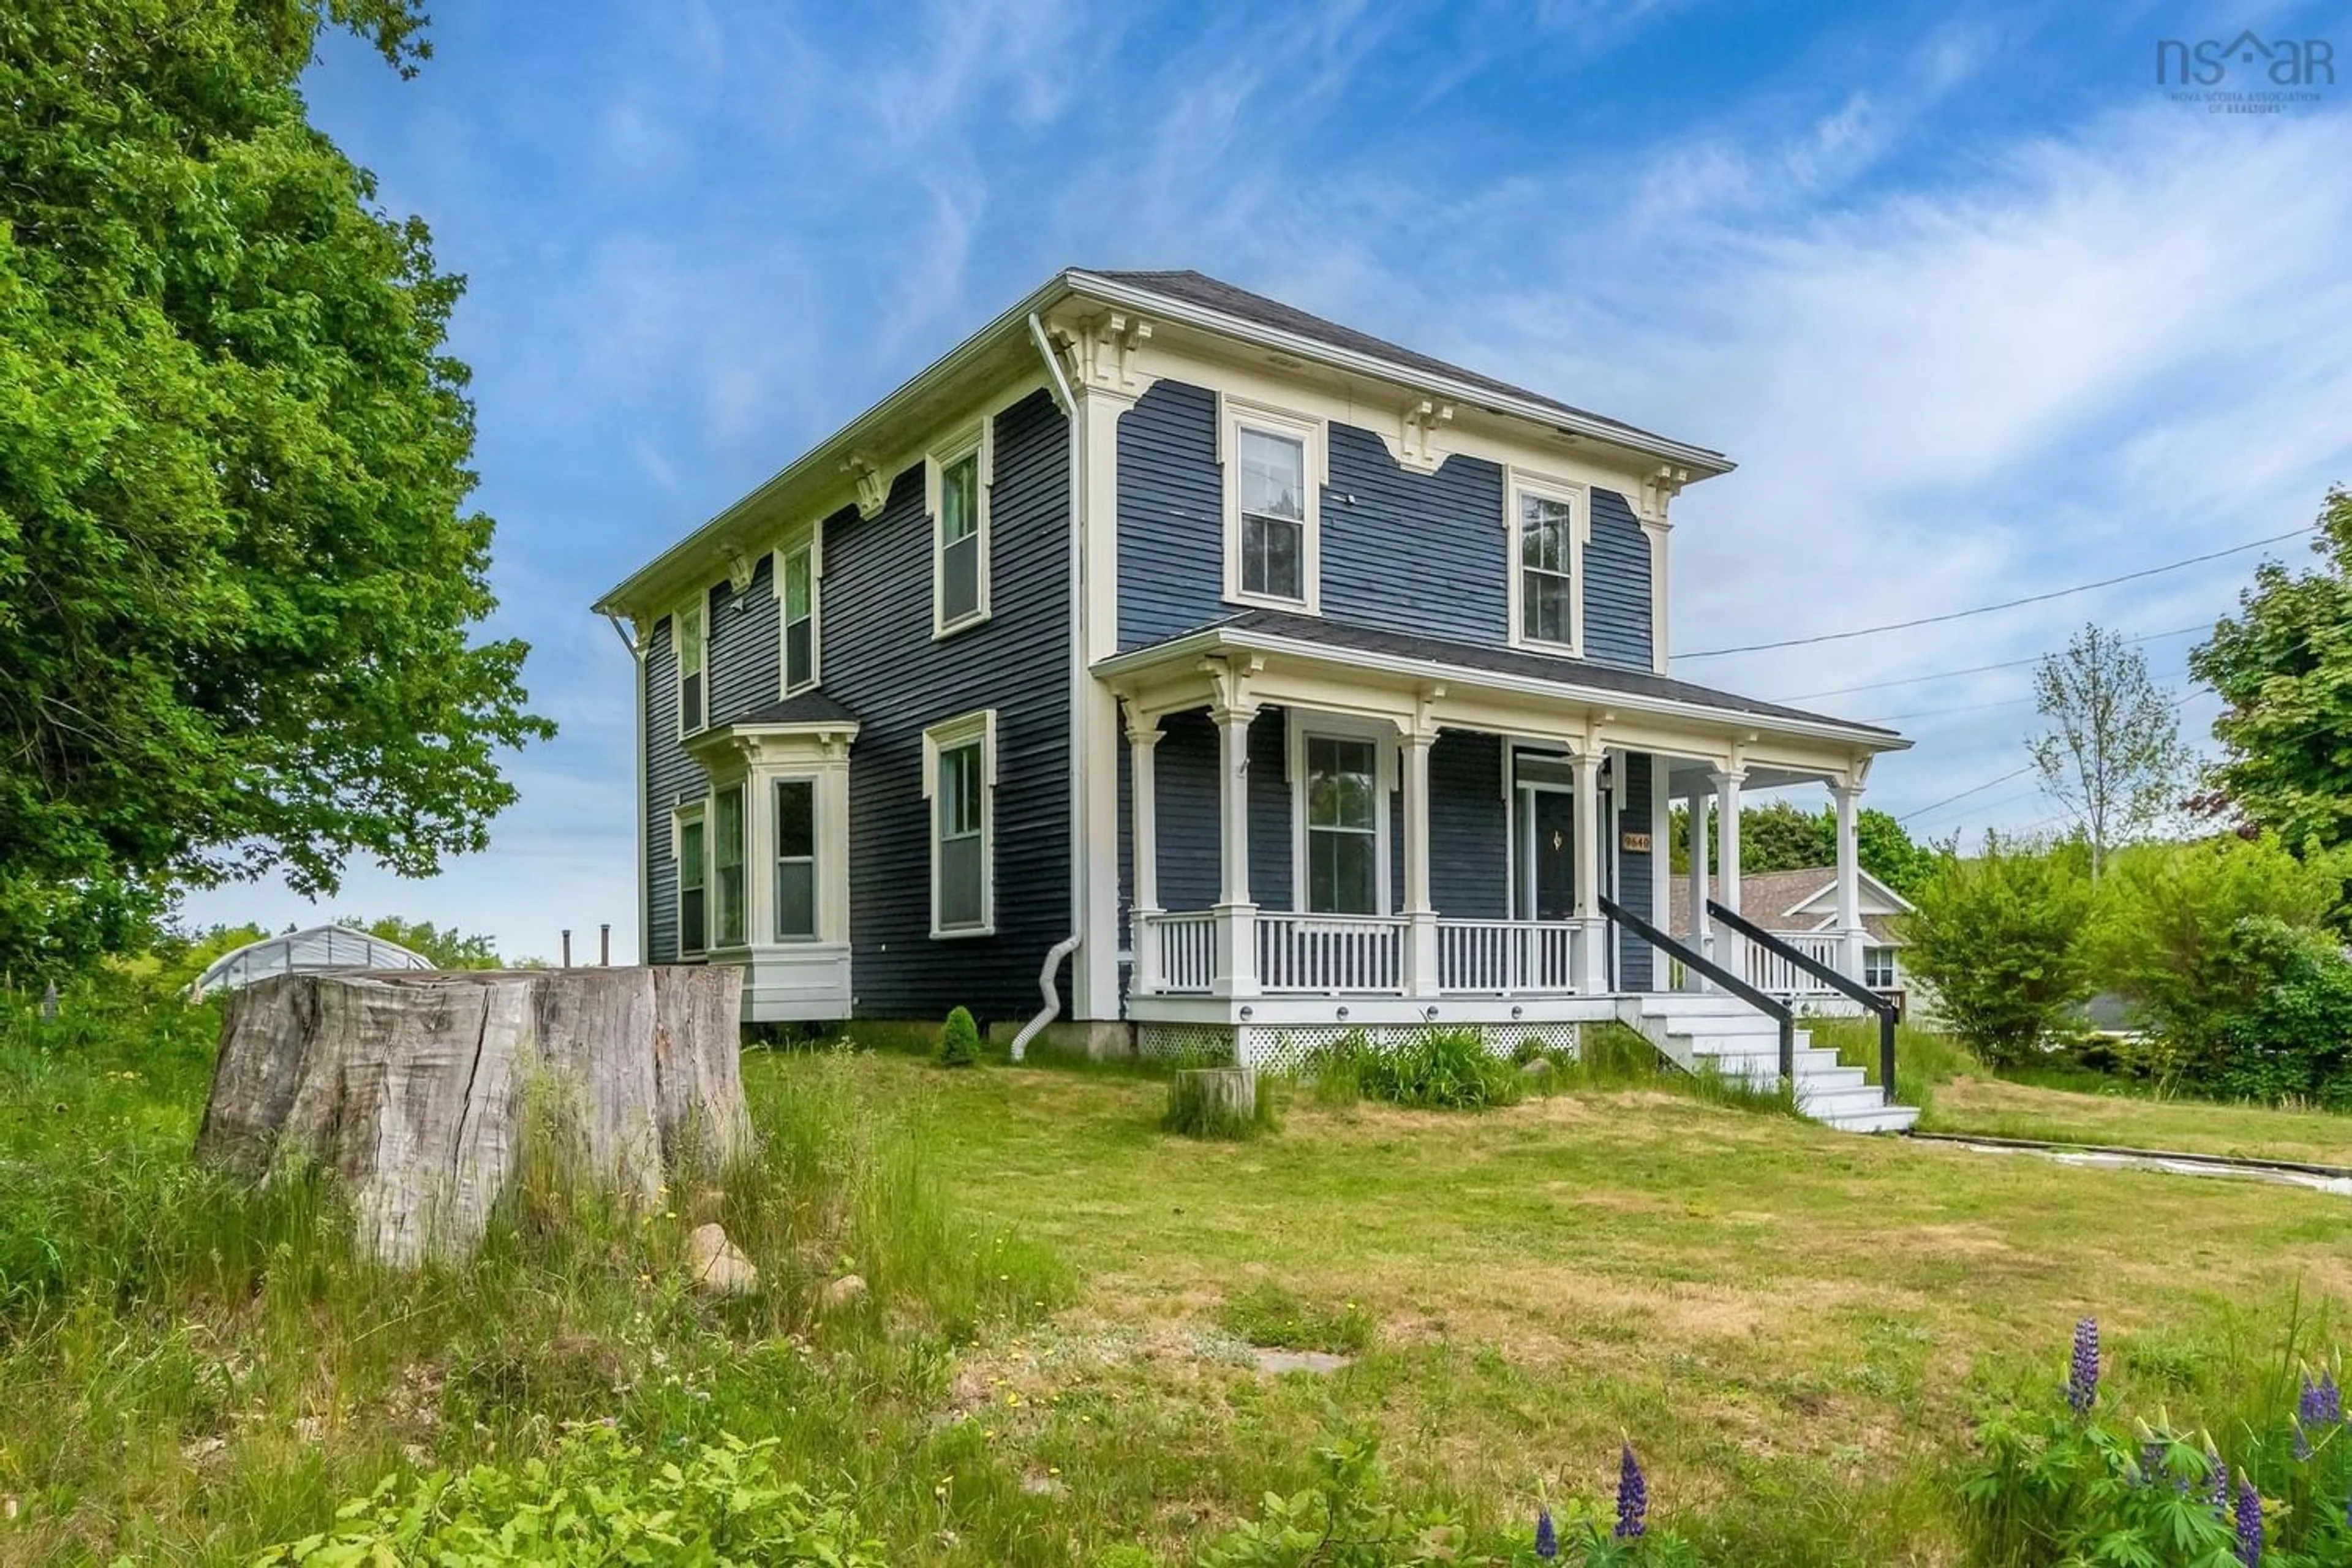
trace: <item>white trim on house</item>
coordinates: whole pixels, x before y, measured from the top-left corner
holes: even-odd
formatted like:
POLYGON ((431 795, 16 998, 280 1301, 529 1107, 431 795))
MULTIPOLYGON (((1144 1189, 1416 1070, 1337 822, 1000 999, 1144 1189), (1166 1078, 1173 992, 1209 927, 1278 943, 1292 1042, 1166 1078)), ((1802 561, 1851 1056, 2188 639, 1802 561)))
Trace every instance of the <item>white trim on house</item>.
POLYGON ((677 805, 672 810, 670 854, 676 868, 673 885, 673 914, 679 958, 699 957, 710 947, 709 884, 709 853, 707 795, 677 805), (684 916, 687 870, 690 863, 698 876, 695 889, 700 896, 701 944, 689 947, 684 916), (701 828, 699 852, 690 862, 685 853, 686 831, 689 825, 701 828))
POLYGON ((1388 721, 1292 708, 1286 710, 1285 768, 1290 807, 1292 854, 1292 910, 1300 913, 1318 912, 1310 910, 1307 742, 1315 738, 1369 743, 1373 748, 1375 796, 1373 816, 1375 908, 1363 911, 1319 911, 1388 914, 1395 909, 1391 877, 1392 803, 1397 791, 1397 730, 1388 721))
POLYGON ((999 763, 997 710, 992 708, 970 712, 935 724, 923 731, 922 793, 929 806, 927 816, 930 876, 930 934, 935 941, 993 935, 994 799, 999 763), (941 755, 977 744, 980 752, 977 836, 979 840, 979 921, 950 926, 942 922, 940 910, 943 796, 939 788, 941 755))
POLYGON ((772 552, 772 587, 778 604, 778 695, 787 697, 819 687, 822 682, 822 525, 814 522, 788 536, 772 552), (809 667, 806 679, 794 682, 791 671, 788 576, 793 559, 805 554, 807 561, 807 621, 809 628, 809 667))
POLYGON ((1507 542, 1509 634, 1510 644, 1536 651, 1581 658, 1583 651, 1586 616, 1584 604, 1585 560, 1591 535, 1591 489, 1587 484, 1514 467, 1507 468, 1505 490, 1505 521, 1507 542), (1559 571, 1528 566, 1524 555, 1527 524, 1526 503, 1530 500, 1551 502, 1569 508, 1566 558, 1559 571), (1565 578, 1567 621, 1564 640, 1530 636, 1526 624, 1528 575, 1533 570, 1565 578))
POLYGON ((1223 478, 1223 596, 1226 601, 1312 615, 1319 614, 1320 493, 1328 481, 1327 426, 1324 422, 1280 406, 1219 393, 1217 400, 1217 456, 1223 478), (1245 430, 1298 444, 1301 460, 1300 591, 1296 597, 1245 587, 1244 521, 1241 493, 1241 445, 1245 430))
POLYGON ((963 426, 932 447, 924 457, 926 510, 931 543, 933 638, 943 638, 988 621, 991 614, 991 560, 992 540, 990 494, 992 483, 994 416, 992 412, 963 426), (970 538, 975 556, 976 590, 973 607, 950 616, 946 604, 948 541, 944 539, 943 490, 946 472, 968 460, 972 463, 974 475, 973 531, 952 542, 958 544, 970 538))

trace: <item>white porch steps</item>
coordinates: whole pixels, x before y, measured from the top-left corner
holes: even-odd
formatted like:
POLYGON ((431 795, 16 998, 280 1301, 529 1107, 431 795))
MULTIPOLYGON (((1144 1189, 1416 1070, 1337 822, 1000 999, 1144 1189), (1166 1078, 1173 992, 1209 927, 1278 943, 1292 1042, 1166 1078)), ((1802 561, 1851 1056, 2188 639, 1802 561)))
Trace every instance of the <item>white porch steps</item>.
MULTIPOLYGON (((1628 1020, 1679 1067, 1696 1072, 1710 1065, 1725 1076, 1765 1089, 1776 1084, 1780 1073, 1778 1022, 1736 998, 1716 994, 1662 993, 1634 997, 1635 1016, 1628 1020)), ((1797 1103, 1801 1114, 1836 1130, 1858 1132, 1900 1131, 1908 1129, 1919 1116, 1916 1108, 1885 1104, 1879 1088, 1865 1083, 1864 1069, 1840 1065, 1835 1051, 1811 1047, 1807 1030, 1798 1027, 1794 1064, 1797 1103)))

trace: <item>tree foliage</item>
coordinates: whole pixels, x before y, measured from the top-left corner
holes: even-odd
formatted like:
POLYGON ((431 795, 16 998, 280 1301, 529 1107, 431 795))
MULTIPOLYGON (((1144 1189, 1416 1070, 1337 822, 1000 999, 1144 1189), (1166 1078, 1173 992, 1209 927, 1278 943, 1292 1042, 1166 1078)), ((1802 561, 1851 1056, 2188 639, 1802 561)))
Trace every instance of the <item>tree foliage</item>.
MULTIPOLYGON (((1809 814, 1787 800, 1742 808, 1740 858, 1743 874, 1833 867, 1836 859, 1836 818, 1833 805, 1809 814)), ((1915 843, 1895 816, 1867 806, 1858 813, 1856 826, 1858 858, 1863 868, 1908 899, 1933 874, 1942 857, 1937 847, 1915 843)), ((1679 874, 1688 870, 1689 812, 1679 806, 1673 809, 1670 821, 1671 870, 1679 874)))
POLYGON ((446 328, 462 280, 436 270, 425 225, 376 211, 373 182, 308 123, 296 83, 326 26, 352 27, 405 72, 425 55, 415 0, 27 0, 0 20, 0 960, 49 964, 77 944, 103 943, 105 913, 177 885, 280 872, 300 891, 330 891, 353 853, 415 876, 486 844, 488 819, 514 798, 498 753, 552 731, 523 708, 521 643, 470 636, 490 612, 488 518, 465 510, 474 430, 465 367, 446 352, 446 328))
POLYGON ((2144 653, 2115 633, 2087 624, 2061 654, 2044 656, 2035 672, 2035 705, 2049 727, 2027 744, 2043 788, 2073 816, 2089 847, 2091 876, 2097 879, 2110 850, 2160 821, 2179 803, 2189 763, 2179 739, 2177 707, 2150 679, 2144 653))
POLYGON ((2233 811, 2246 826, 2274 830, 2297 849, 2352 843, 2352 491, 2331 489, 2318 517, 2317 569, 2298 574, 2268 560, 2258 568, 2254 584, 2241 595, 2239 613, 2218 623, 2211 639, 2190 653, 2189 671, 2218 692, 2226 708, 2212 728, 2225 755, 2211 773, 2213 791, 2200 803, 2216 811, 2233 811))
POLYGON ((463 933, 454 925, 443 929, 426 921, 412 921, 394 915, 364 921, 348 919, 341 922, 397 944, 431 961, 437 969, 496 969, 503 966, 493 939, 486 935, 463 933))
POLYGON ((2092 886, 2066 855, 2001 841, 1989 834, 1979 857, 1951 861, 1916 893, 1915 913, 1906 918, 1906 965, 1935 987, 1937 1012, 1981 1058, 1995 1067, 2016 1066, 2063 1027, 2074 1009, 2092 994, 2092 973, 2082 934, 2094 908, 2092 886))

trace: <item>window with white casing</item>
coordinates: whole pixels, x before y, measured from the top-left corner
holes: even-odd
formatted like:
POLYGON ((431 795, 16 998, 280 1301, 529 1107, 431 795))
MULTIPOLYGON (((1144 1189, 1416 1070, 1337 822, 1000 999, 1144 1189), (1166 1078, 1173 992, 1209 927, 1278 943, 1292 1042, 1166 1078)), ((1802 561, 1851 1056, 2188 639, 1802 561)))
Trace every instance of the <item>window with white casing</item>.
POLYGON ((780 603, 781 689, 786 696, 814 687, 819 682, 819 615, 816 547, 814 539, 779 552, 776 580, 780 603))
POLYGON ((744 791, 740 785, 715 793, 710 814, 711 887, 716 945, 722 948, 742 946, 747 940, 745 864, 744 791))
POLYGON ((1892 989, 1896 984, 1896 952, 1892 946, 1868 946, 1864 950, 1864 984, 1875 989, 1892 989))
POLYGON ((990 551, 989 495, 992 475, 992 420, 983 420, 930 456, 926 462, 927 498, 932 523, 934 583, 934 636, 943 637, 987 620, 990 613, 990 551))
POLYGON ((773 889, 775 939, 780 942, 814 941, 818 935, 817 817, 816 782, 808 778, 779 778, 772 783, 774 858, 773 889))
POLYGON ((696 733, 703 728, 707 718, 707 594, 702 594, 673 615, 678 689, 679 732, 682 737, 696 733))
POLYGON ((930 805, 933 937, 988 935, 992 931, 992 811, 996 764, 995 711, 989 710, 949 721, 926 731, 924 779, 930 805))
POLYGON ((1582 487, 1545 482, 1516 474, 1507 492, 1513 546, 1510 593, 1513 640, 1519 644, 1580 656, 1582 649, 1582 556, 1589 531, 1589 512, 1582 487))
POLYGON ((1319 605, 1319 494, 1324 474, 1324 432, 1320 424, 1227 399, 1221 418, 1221 458, 1225 478, 1225 596, 1232 600, 1315 613, 1319 605))
POLYGON ((1394 785, 1392 730, 1384 735, 1381 727, 1320 716, 1293 724, 1288 739, 1288 774, 1293 783, 1296 908, 1317 914, 1379 914, 1390 910, 1389 856, 1390 795, 1394 785))
POLYGON ((706 878, 707 874, 707 838, 703 810, 699 806, 679 813, 675 823, 675 846, 677 860, 677 938, 680 955, 700 954, 708 946, 706 878))

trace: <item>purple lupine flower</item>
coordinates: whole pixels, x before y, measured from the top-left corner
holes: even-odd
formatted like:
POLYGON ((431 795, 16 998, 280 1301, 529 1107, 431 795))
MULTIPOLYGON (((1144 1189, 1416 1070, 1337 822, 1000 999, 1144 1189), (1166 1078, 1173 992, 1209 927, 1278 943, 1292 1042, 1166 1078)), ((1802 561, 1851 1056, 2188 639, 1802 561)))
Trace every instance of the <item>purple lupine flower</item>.
POLYGON ((2239 1561, 2246 1568, 2258 1568, 2263 1547, 2263 1526, 2261 1498, 2250 1479, 2241 1471, 2238 1484, 2234 1521, 2239 1561))
POLYGON ((2299 1415, 2293 1419, 2294 1451, 2297 1461, 2307 1461, 2312 1458, 2313 1450, 2305 1419, 2299 1415))
POLYGON ((2304 1375, 2297 1410, 2297 1419, 2306 1427, 2340 1423, 2343 1419, 2343 1404, 2342 1394, 2330 1371, 2324 1371, 2315 1383, 2307 1373, 2304 1375))
POLYGON ((2144 1488, 2152 1486, 2164 1472, 2168 1444, 2161 1438, 2152 1437, 2144 1441, 2140 1459, 2138 1485, 2144 1488))
POLYGON ((2068 1401, 2077 1416, 2086 1416, 2095 1405, 2099 1374, 2099 1353, 2098 1331, 2095 1319, 2087 1317, 2079 1320, 2074 1331, 2073 1353, 2068 1384, 2068 1401))
POLYGON ((1614 1533, 1618 1539, 1640 1538, 1644 1534, 1648 1498, 1645 1476, 1628 1441, 1622 1447, 1620 1481, 1617 1497, 1617 1521, 1614 1533))
POLYGON ((1536 1527, 1534 1546, 1535 1555, 1540 1560, 1549 1562, 1558 1557, 1559 1550, 1555 1523, 1548 1507, 1541 1507, 1539 1510, 1536 1527))
POLYGON ((2230 1514, 2228 1473, 2218 1453, 2209 1443, 2206 1451, 2210 1482, 2209 1501, 2216 1516, 2227 1520, 2230 1514))

